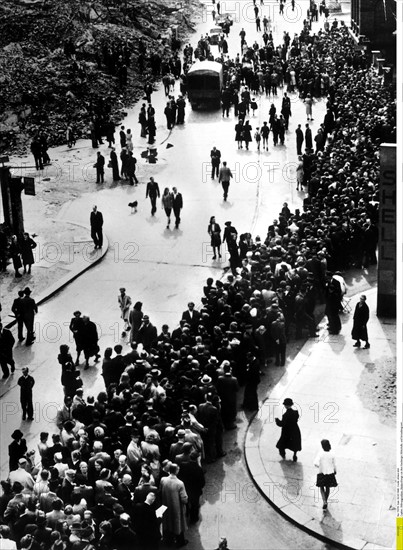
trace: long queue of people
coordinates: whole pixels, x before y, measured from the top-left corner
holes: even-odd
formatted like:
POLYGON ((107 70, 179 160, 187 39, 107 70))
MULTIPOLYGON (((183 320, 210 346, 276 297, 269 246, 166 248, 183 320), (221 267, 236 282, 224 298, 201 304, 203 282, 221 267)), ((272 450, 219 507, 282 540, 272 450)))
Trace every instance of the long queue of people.
MULTIPOLYGON (((158 548, 161 522, 165 540, 183 547, 188 522, 198 522, 206 465, 224 457, 223 431, 236 429, 239 386, 244 386, 243 409, 255 412, 259 407, 257 390, 262 372, 272 364, 285 365, 287 339, 301 337, 305 328, 312 337, 316 334, 315 304, 325 301, 331 332, 340 331, 337 320, 341 289, 339 270, 376 264, 379 163, 379 144, 384 140, 393 140, 395 129, 395 99, 391 90, 384 88, 376 74, 355 63, 354 45, 346 27, 334 28, 328 33, 304 37, 311 44, 310 53, 302 48, 300 62, 310 64, 314 70, 323 67, 331 77, 326 102, 335 119, 323 150, 309 156, 305 182, 309 192, 302 212, 291 213, 285 206, 277 220, 270 224, 265 239, 232 231, 232 248, 237 248, 233 272, 220 281, 207 280, 199 309, 190 303, 177 328, 171 332, 165 325, 159 335, 138 301, 129 315, 131 350, 124 356, 120 345, 105 350, 102 368, 106 389, 96 397, 85 397, 82 385, 68 391, 57 418, 58 434, 42 434, 38 447, 40 458, 39 471, 30 468, 31 455, 20 430, 15 430, 10 448, 10 473, 7 481, 2 481, 3 494, 0 501, 1 536, 24 549, 107 549, 158 548)), ((64 365, 74 362, 66 348, 64 365)))

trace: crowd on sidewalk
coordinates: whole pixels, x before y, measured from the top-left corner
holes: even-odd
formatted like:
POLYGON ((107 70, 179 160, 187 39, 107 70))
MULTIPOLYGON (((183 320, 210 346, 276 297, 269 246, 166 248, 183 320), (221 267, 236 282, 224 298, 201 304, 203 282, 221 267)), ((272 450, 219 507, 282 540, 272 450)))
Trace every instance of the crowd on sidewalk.
MULTIPOLYGON (((254 412, 259 408, 257 389, 262 375, 274 356, 276 365, 285 365, 287 340, 292 337, 300 338, 307 327, 310 337, 316 334, 315 304, 325 301, 330 333, 340 332, 339 312, 343 293, 343 280, 337 272, 353 266, 360 268, 376 263, 379 163, 379 146, 382 140, 392 140, 395 130, 395 100, 391 91, 384 87, 373 71, 356 62, 354 45, 346 27, 334 27, 327 33, 300 33, 296 65, 330 75, 326 95, 328 116, 322 126, 326 136, 324 147, 315 153, 308 150, 304 156, 304 182, 309 192, 302 212, 291 213, 285 204, 277 220, 270 224, 264 239, 239 232, 229 223, 225 240, 231 250, 231 271, 223 280, 207 279, 199 309, 190 301, 178 327, 171 332, 165 324, 159 333, 138 301, 123 318, 130 331, 131 350, 125 356, 121 345, 105 349, 102 370, 106 389, 95 398, 87 395, 68 349, 64 348, 58 358, 64 374, 70 368, 78 384, 69 386, 57 418, 59 433, 52 436, 52 445, 48 444, 49 434, 43 432, 38 447, 40 458, 39 471, 30 468, 31 457, 21 431, 15 430, 10 448, 10 473, 7 481, 2 481, 3 493, 0 501, 1 537, 15 540, 20 548, 65 549, 158 548, 160 523, 165 540, 183 547, 188 522, 198 522, 205 466, 225 456, 223 431, 236 428, 238 386, 244 386, 243 409, 254 412)), ((296 82, 307 94, 314 76, 296 82)), ((97 341, 86 359, 99 353, 97 341)), ((213 245, 220 251, 221 237, 213 245)))

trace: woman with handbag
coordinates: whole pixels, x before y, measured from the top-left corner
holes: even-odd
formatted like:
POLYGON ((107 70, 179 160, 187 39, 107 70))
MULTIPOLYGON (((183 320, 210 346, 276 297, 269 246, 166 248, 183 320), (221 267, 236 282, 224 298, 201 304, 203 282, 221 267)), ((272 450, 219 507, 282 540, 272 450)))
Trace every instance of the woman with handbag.
POLYGON ((217 252, 220 259, 221 258, 220 247, 222 242, 221 237, 221 230, 220 226, 216 222, 214 216, 211 216, 208 228, 208 233, 211 238, 211 245, 213 249, 214 254, 212 259, 215 260, 217 252))
POLYGON ((319 487, 323 501, 323 509, 326 510, 328 505, 328 500, 331 487, 337 487, 337 481, 335 476, 336 470, 335 456, 331 451, 331 446, 329 440, 323 439, 321 442, 322 449, 315 458, 314 465, 319 468, 319 472, 317 476, 316 486, 319 487))

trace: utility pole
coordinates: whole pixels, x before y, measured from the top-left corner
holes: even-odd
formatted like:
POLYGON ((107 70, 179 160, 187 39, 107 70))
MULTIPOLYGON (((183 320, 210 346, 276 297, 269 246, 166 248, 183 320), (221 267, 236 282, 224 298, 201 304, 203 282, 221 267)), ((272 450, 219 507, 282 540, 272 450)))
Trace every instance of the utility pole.
POLYGON ((21 197, 21 193, 24 187, 21 177, 11 177, 10 168, 3 165, 10 159, 7 157, 0 157, 0 162, 2 165, 0 168, 0 182, 4 219, 5 224, 17 237, 22 237, 24 231, 23 210, 21 197))

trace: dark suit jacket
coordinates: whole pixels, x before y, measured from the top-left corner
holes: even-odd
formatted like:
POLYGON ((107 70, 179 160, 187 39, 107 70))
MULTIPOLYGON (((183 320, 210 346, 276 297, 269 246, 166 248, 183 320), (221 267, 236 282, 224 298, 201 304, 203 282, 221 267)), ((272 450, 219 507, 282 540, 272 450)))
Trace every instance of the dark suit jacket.
POLYGON ((183 208, 183 203, 182 194, 180 193, 175 194, 177 195, 172 194, 173 202, 173 209, 176 210, 183 208))
POLYGON ((193 310, 192 314, 192 318, 189 310, 185 310, 182 315, 182 319, 186 321, 192 328, 197 327, 198 324, 201 317, 201 313, 196 310, 193 310))
POLYGON ((97 229, 101 229, 103 225, 103 216, 101 212, 97 210, 96 214, 95 212, 91 212, 90 219, 90 223, 91 227, 97 229))

